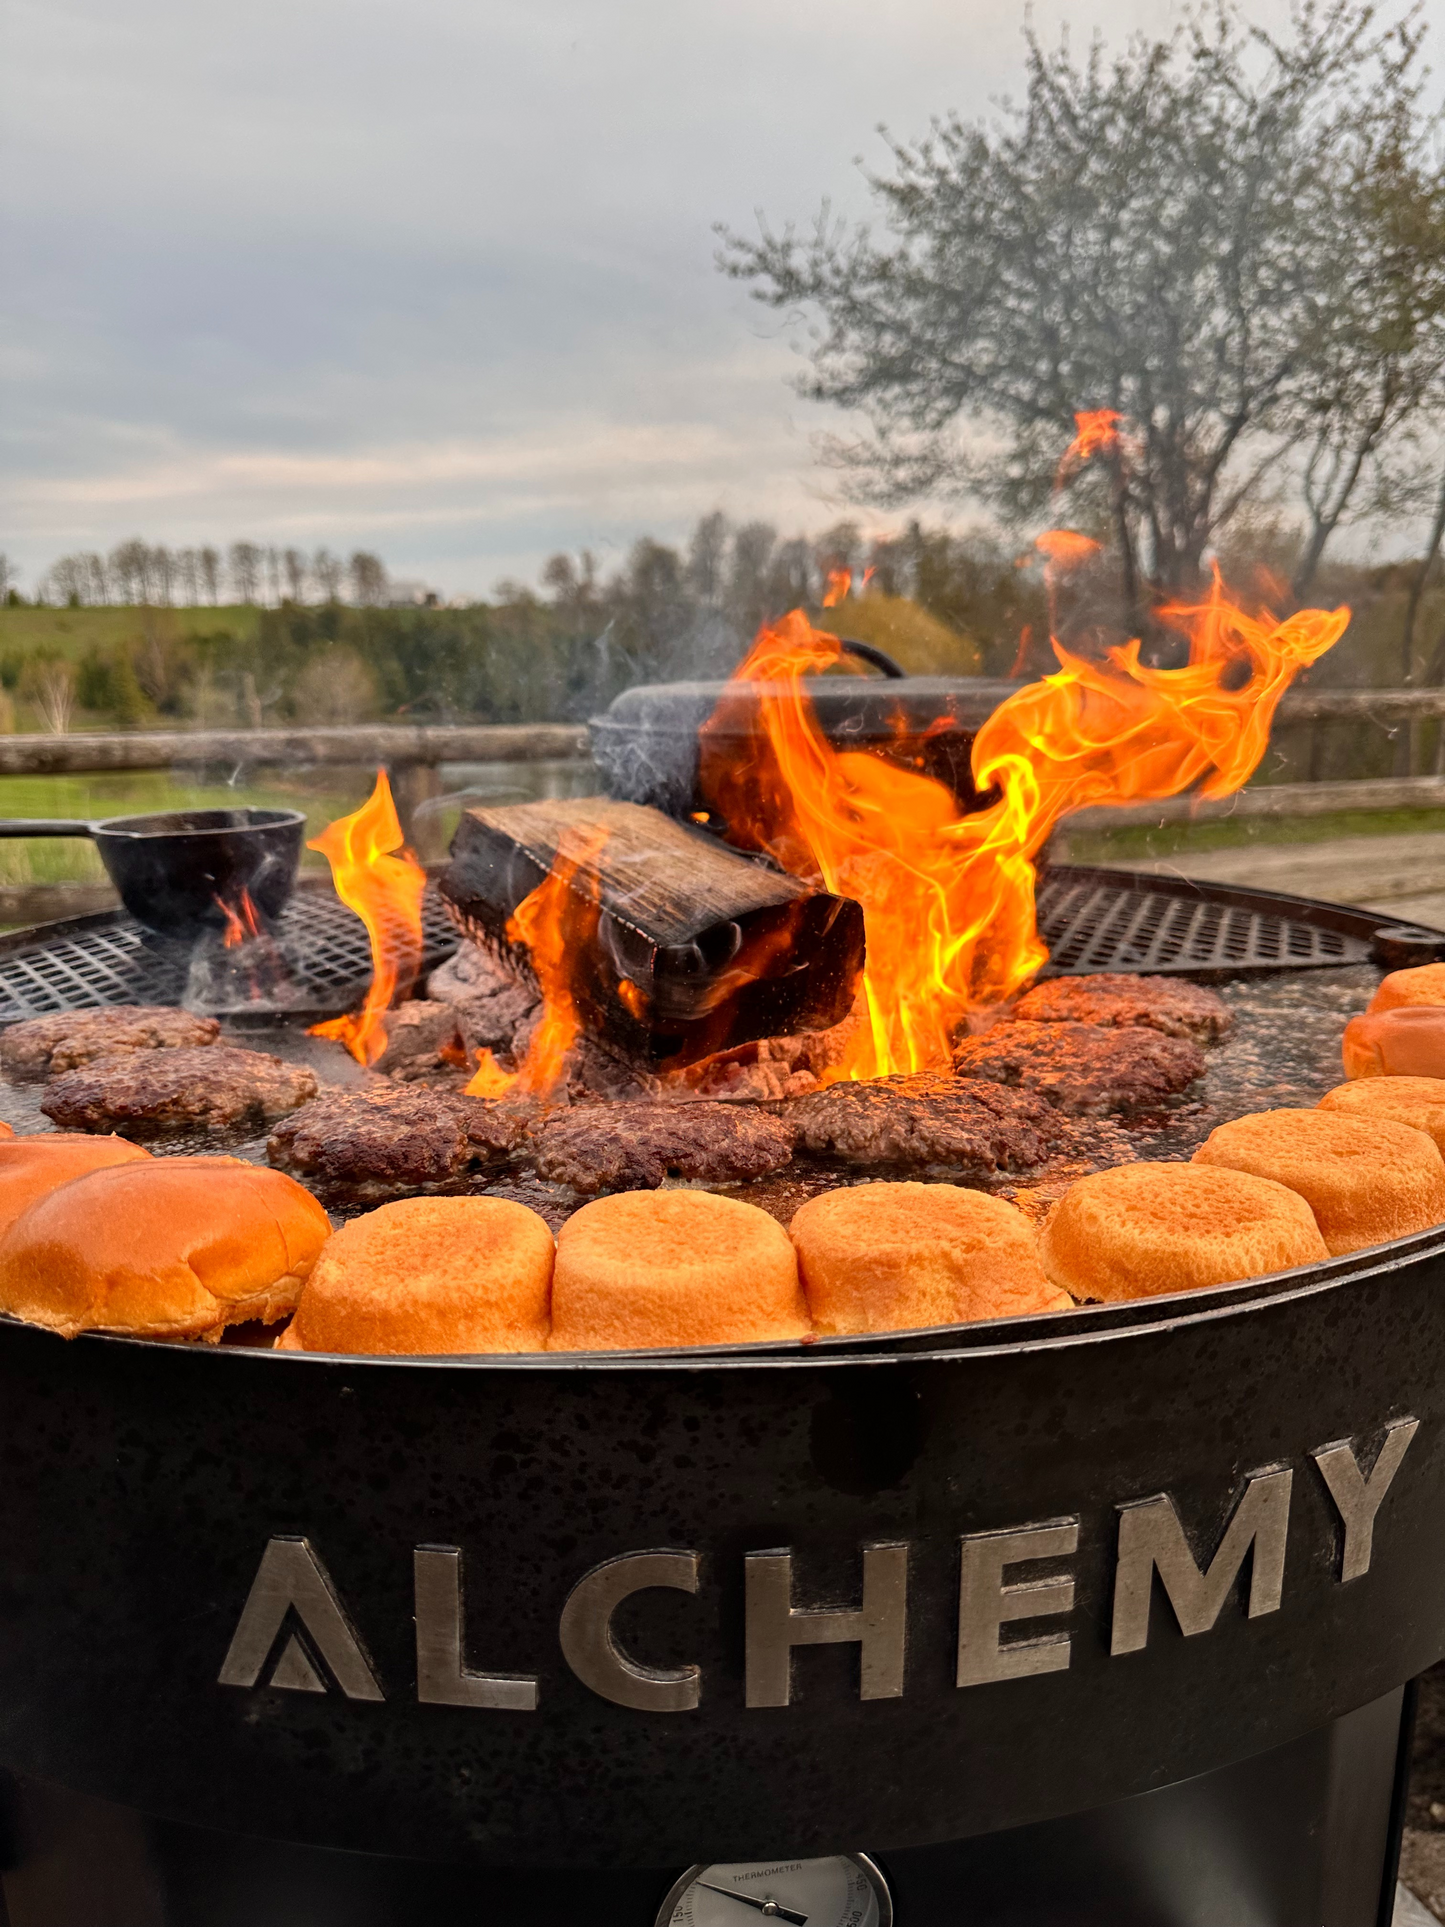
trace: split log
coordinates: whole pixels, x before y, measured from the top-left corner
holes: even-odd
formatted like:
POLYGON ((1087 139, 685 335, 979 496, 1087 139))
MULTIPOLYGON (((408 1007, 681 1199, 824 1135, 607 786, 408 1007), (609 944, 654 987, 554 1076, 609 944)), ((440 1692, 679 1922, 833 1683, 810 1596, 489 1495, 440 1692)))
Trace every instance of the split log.
POLYGON ((439 882, 443 898, 462 930, 527 969, 529 959, 510 941, 507 926, 518 906, 551 872, 560 842, 570 848, 589 835, 606 837, 571 881, 572 991, 585 1024, 603 1041, 650 1067, 681 1068, 715 1052, 770 1036, 830 1028, 850 1010, 863 964, 863 919, 857 902, 811 888, 652 808, 604 799, 578 799, 466 810, 452 843, 452 861, 439 882))

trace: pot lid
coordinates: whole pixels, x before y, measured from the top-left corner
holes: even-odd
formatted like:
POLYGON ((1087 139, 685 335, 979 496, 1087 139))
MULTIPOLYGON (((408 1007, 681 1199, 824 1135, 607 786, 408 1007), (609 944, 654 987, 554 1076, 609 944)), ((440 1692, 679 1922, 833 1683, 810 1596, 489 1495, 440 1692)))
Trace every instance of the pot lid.
MULTIPOLYGON (((848 675, 827 675, 807 678, 808 694, 823 729, 830 739, 851 735, 886 738, 900 732, 922 731, 942 718, 952 718, 962 729, 975 730, 1020 684, 1002 679, 937 676, 872 677, 848 675)), ((784 685, 739 685, 718 681, 688 681, 635 686, 619 694, 602 714, 589 720, 594 735, 694 738, 727 691, 737 702, 732 714, 738 718, 726 734, 751 734, 745 719, 763 689, 784 694, 784 685)))

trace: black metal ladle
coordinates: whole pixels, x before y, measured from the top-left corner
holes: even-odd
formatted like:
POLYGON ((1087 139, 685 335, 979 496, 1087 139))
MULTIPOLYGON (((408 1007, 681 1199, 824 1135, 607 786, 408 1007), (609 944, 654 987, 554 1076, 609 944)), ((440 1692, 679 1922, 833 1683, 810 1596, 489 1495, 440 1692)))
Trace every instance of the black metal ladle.
POLYGON ((275 918, 290 896, 299 862, 306 817, 296 810, 241 808, 166 812, 93 821, 66 819, 0 819, 0 838, 83 837, 94 840, 105 869, 130 914, 141 924, 165 936, 195 938, 203 929, 224 927, 241 904, 243 891, 265 919, 275 918))

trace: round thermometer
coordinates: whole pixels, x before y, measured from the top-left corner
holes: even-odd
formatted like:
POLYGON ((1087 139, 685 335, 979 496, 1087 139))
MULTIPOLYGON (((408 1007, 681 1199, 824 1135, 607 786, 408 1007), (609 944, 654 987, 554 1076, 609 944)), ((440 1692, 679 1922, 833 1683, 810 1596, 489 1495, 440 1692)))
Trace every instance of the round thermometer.
POLYGON ((891 1927, 893 1915, 888 1887, 878 1867, 863 1855, 839 1855, 830 1857, 754 1863, 714 1863, 693 1866, 675 1882, 657 1917, 657 1927, 751 1927, 760 1927, 764 1921, 785 1923, 785 1927, 891 1927))

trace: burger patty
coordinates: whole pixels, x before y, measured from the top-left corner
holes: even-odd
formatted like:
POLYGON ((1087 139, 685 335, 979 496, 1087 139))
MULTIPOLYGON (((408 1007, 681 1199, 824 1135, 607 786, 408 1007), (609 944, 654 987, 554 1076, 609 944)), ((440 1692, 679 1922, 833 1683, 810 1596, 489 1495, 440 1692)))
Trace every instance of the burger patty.
POLYGON ((1045 1100, 1026 1092, 1005 1090, 999 1083, 937 1074, 890 1076, 867 1082, 840 1081, 821 1091, 791 1100, 784 1114, 797 1131, 800 1148, 853 1163, 916 1170, 939 1167, 978 1178, 999 1171, 1028 1171, 1047 1161, 1060 1139, 1059 1121, 1045 1100))
POLYGON ((525 1134, 525 1114, 516 1108, 446 1090, 380 1081, 357 1088, 329 1090, 280 1123, 267 1143, 269 1161, 341 1201, 378 1201, 408 1193, 461 1191, 475 1175, 502 1167, 525 1134))
POLYGON ((528 1155, 539 1177, 585 1193, 658 1188, 668 1176, 701 1182, 742 1182, 772 1173, 791 1161, 796 1133, 783 1118, 744 1106, 703 1101, 678 1104, 641 1101, 585 1104, 551 1114, 531 1129, 528 1155))
POLYGON ((1218 995, 1189 981, 1155 976, 1103 973, 1084 977, 1051 979, 1035 986, 1014 1004, 1012 1018, 1025 1021, 1078 1022, 1101 1026, 1143 1027, 1204 1044, 1217 1042, 1228 1032, 1232 1020, 1228 1007, 1218 995))
POLYGON ((121 1005, 95 1010, 72 1011, 25 1020, 8 1027, 0 1037, 0 1070, 11 1080, 37 1080, 71 1071, 104 1057, 163 1049, 204 1047, 215 1043, 220 1027, 216 1019, 194 1016, 180 1008, 121 1005))
POLYGON ((955 1051, 955 1067, 960 1075, 1036 1092, 1064 1113, 1095 1116, 1156 1103, 1181 1092, 1205 1071, 1205 1060, 1196 1043, 1147 1029, 1068 1022, 1002 1021, 979 1036, 964 1040, 955 1051))
POLYGON ((39 1108, 64 1130, 116 1131, 123 1135, 182 1128, 224 1128, 263 1123, 305 1103, 318 1090, 315 1074, 268 1054, 215 1044, 208 1048, 181 1048, 140 1051, 104 1058, 52 1079, 39 1108))

